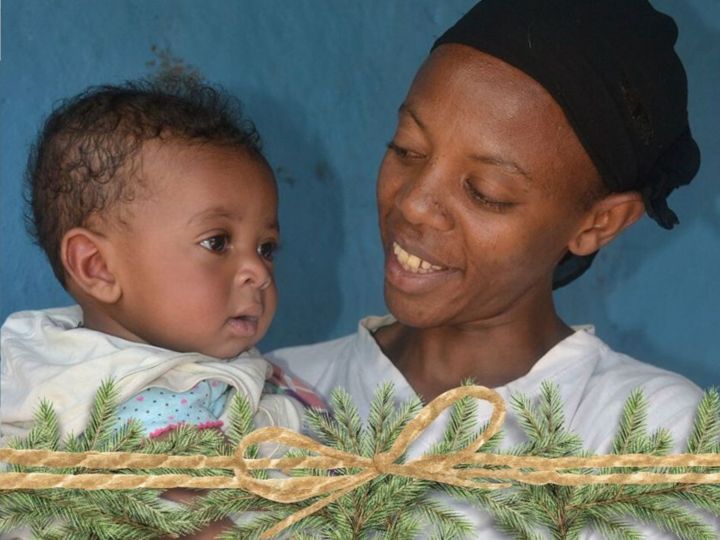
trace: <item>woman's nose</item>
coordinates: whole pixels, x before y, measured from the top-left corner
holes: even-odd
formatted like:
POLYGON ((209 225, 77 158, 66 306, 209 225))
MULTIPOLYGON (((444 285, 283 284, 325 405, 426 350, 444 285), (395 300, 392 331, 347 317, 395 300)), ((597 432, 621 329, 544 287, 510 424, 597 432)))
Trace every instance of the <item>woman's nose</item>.
POLYGON ((250 256, 244 257, 239 266, 236 276, 236 282, 242 286, 248 285, 261 290, 268 288, 272 281, 272 273, 268 264, 259 254, 255 253, 250 256))
POLYGON ((415 225, 425 225, 441 231, 446 231, 452 229, 454 223, 446 203, 450 186, 442 172, 439 168, 429 164, 421 170, 406 178, 396 194, 395 205, 401 212, 408 222, 415 225))

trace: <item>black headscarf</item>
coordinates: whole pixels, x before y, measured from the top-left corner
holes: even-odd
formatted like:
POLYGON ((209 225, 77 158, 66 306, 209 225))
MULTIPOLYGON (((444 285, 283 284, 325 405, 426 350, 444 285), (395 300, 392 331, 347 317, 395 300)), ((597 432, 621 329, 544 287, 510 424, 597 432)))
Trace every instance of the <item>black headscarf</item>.
MULTIPOLYGON (((689 128, 687 114, 687 80, 682 64, 674 50, 677 28, 672 18, 655 10, 647 0, 482 0, 435 42, 433 48, 449 43, 464 44, 496 57, 526 73, 542 85, 558 103, 608 188, 614 192, 639 191, 642 195, 648 215, 667 230, 679 222, 676 214, 667 206, 666 198, 676 188, 690 182, 699 168, 700 154, 689 128)), ((591 264, 594 254, 587 257, 567 256, 556 269, 553 283, 557 287, 565 285, 583 273, 591 264)))

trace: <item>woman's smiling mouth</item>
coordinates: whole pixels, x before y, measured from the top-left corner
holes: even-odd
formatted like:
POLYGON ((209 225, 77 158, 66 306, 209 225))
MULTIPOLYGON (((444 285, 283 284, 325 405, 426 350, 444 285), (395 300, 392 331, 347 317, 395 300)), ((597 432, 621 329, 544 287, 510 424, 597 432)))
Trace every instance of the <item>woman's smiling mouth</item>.
POLYGON ((388 253, 386 258, 385 275, 386 283, 396 289, 403 291, 408 294, 422 294, 433 291, 442 283, 456 273, 456 269, 436 264, 422 258, 418 255, 409 251, 396 242, 392 242, 391 247, 392 253, 388 253))
POLYGON ((428 273, 441 271, 447 269, 440 266, 435 265, 407 251, 396 242, 393 242, 392 248, 396 259, 403 269, 412 273, 424 274, 428 273))

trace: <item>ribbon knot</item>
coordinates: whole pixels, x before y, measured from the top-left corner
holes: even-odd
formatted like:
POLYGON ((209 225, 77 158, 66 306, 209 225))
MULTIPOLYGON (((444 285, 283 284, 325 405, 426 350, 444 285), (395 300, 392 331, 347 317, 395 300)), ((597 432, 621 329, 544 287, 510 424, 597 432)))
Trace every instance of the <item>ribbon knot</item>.
POLYGON ((455 469, 456 465, 465 462, 500 429, 505 415, 505 403, 495 391, 479 386, 466 386, 453 389, 440 395, 422 409, 415 418, 410 420, 389 449, 370 458, 356 455, 325 446, 310 438, 284 428, 272 427, 260 428, 242 439, 236 453, 236 478, 242 489, 278 502, 299 502, 318 496, 323 498, 283 520, 265 532, 261 538, 266 539, 272 537, 303 518, 314 513, 355 489, 381 475, 390 474, 472 488, 499 489, 511 485, 478 481, 478 474, 468 474, 473 469, 455 469), (442 412, 456 401, 465 397, 472 397, 490 402, 494 407, 488 427, 467 447, 450 454, 424 456, 405 463, 395 463, 407 450, 409 446, 442 412), (249 446, 265 442, 278 443, 288 447, 309 451, 317 455, 295 458, 265 459, 249 459, 244 456, 249 446), (279 479, 275 478, 259 479, 252 475, 251 470, 276 469, 287 471, 294 469, 333 470, 361 469, 358 473, 335 475, 316 475, 279 479))
POLYGON ((389 456, 385 453, 375 454, 372 461, 374 469, 380 474, 386 474, 388 471, 388 466, 393 463, 389 456))

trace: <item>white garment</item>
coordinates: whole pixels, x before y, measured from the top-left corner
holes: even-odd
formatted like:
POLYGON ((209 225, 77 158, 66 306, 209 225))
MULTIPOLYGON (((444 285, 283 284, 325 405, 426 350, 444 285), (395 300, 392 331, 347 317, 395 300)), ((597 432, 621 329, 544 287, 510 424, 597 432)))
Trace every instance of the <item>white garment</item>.
MULTIPOLYGON (((495 390, 507 401, 511 394, 522 393, 533 399, 539 394, 540 383, 545 380, 554 381, 560 389, 567 427, 582 437, 584 448, 599 454, 609 453, 624 403, 633 388, 642 387, 649 403, 648 428, 651 432, 660 427, 667 427, 672 433, 676 452, 682 452, 702 393, 693 383, 679 375, 638 361, 614 351, 594 335, 592 327, 582 327, 554 347, 538 360, 527 374, 495 390)), ((342 387, 351 395, 363 418, 367 418, 370 403, 377 387, 384 382, 394 383, 397 401, 404 401, 416 395, 405 378, 382 352, 372 335, 375 330, 394 321, 392 317, 367 317, 360 322, 357 333, 328 342, 273 351, 267 355, 273 363, 301 378, 326 398, 335 387, 342 387)), ((444 498, 445 502, 462 512, 474 524, 477 538, 500 539, 508 537, 495 529, 489 516, 461 503, 444 498)), ((409 450, 409 459, 420 455, 439 439, 445 428, 447 417, 446 413, 426 429, 409 450)), ((503 429, 505 435, 502 446, 506 447, 526 440, 509 406, 503 429)), ((641 528, 646 538, 675 538, 655 529, 641 528)), ((480 407, 480 424, 489 420, 491 410, 489 404, 480 407)), ((588 530, 582 537, 588 539, 601 538, 588 530)), ((716 519, 713 524, 720 532, 720 523, 716 519)))
MULTIPOLYGON (((11 436, 24 436, 32 425, 34 414, 42 398, 49 401, 57 412, 62 436, 70 433, 79 434, 88 423, 90 410, 96 392, 102 382, 111 379, 115 380, 120 404, 149 387, 160 387, 179 392, 187 391, 202 380, 213 379, 224 383, 246 396, 255 413, 255 421, 258 426, 282 426, 298 431, 302 425, 303 407, 288 395, 262 395, 265 379, 272 371, 270 364, 254 349, 231 360, 221 360, 195 353, 180 353, 145 344, 132 342, 99 332, 79 327, 82 316, 79 306, 46 310, 18 312, 8 318, 0 332, 0 445, 11 436)), ((219 417, 227 426, 228 407, 219 417)))

